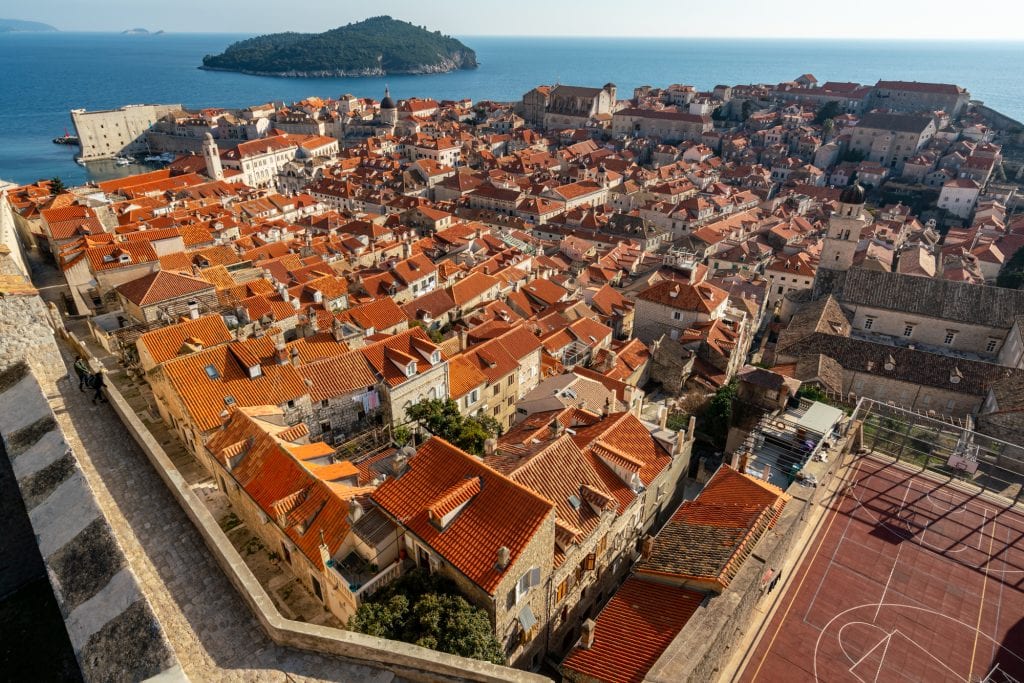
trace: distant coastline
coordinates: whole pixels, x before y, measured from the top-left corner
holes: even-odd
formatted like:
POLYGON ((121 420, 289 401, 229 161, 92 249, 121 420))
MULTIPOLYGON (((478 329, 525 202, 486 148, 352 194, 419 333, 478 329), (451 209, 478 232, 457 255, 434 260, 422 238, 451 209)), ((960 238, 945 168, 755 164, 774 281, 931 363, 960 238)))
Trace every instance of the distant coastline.
POLYGON ((0 18, 0 33, 30 33, 57 32, 60 30, 51 25, 41 22, 24 20, 0 18))

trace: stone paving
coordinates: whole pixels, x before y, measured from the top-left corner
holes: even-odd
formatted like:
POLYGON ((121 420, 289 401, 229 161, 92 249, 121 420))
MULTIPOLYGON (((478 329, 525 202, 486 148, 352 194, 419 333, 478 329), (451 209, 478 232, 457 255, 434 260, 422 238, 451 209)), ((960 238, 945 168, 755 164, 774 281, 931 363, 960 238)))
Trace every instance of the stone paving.
MULTIPOLYGON (((193 681, 339 681, 347 683, 399 683, 391 672, 349 662, 340 658, 278 646, 268 638, 202 542, 199 535, 108 404, 92 405, 90 393, 81 393, 65 374, 58 380, 47 380, 42 386, 70 446, 74 449, 85 475, 130 564, 143 586, 149 603, 163 627, 186 675, 193 681)), ((45 300, 59 299, 61 277, 58 270, 32 257, 33 280, 45 300)), ((69 368, 74 356, 62 346, 65 363, 69 368)))
POLYGON ((387 683, 395 679, 390 672, 354 664, 338 658, 280 647, 268 639, 203 544, 192 525, 108 404, 92 405, 89 393, 81 393, 67 378, 45 387, 52 408, 71 446, 80 457, 82 468, 133 569, 145 587, 147 596, 187 675, 194 681, 244 680, 249 681, 331 681, 387 683))

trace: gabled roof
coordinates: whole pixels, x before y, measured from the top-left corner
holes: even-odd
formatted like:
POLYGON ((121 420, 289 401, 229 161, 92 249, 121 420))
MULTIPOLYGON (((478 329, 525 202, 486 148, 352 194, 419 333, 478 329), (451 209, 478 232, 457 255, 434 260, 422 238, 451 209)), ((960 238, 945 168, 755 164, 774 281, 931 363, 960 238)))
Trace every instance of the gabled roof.
POLYGON ((704 599, 703 593, 658 583, 645 581, 638 577, 629 577, 609 601, 596 620, 593 645, 589 648, 577 647, 572 650, 562 664, 563 671, 569 672, 567 680, 573 680, 572 674, 577 674, 584 680, 611 683, 640 683, 698 608, 704 599))
POLYGON ((155 363, 159 364, 178 356, 185 342, 189 341, 201 348, 208 348, 229 342, 234 338, 220 315, 209 315, 143 333, 136 342, 137 346, 146 348, 155 363))
POLYGON ((664 280, 653 285, 639 294, 638 299, 663 305, 682 310, 706 313, 711 313, 729 297, 724 290, 705 282, 694 284, 672 280, 664 280))
POLYGON ((211 284, 204 280, 172 272, 158 271, 125 283, 116 287, 116 291, 129 301, 139 306, 146 306, 169 300, 203 292, 212 294, 216 289, 211 284))
POLYGON ((421 446, 409 463, 409 468, 400 478, 387 480, 373 495, 374 501, 395 520, 414 534, 470 580, 492 595, 506 573, 548 520, 553 524, 553 503, 499 473, 442 439, 433 437, 421 446), (470 478, 479 479, 479 490, 456 516, 443 528, 431 521, 429 510, 441 504, 457 485, 470 478), (497 566, 498 550, 504 546, 510 550, 510 564, 504 568, 497 566))

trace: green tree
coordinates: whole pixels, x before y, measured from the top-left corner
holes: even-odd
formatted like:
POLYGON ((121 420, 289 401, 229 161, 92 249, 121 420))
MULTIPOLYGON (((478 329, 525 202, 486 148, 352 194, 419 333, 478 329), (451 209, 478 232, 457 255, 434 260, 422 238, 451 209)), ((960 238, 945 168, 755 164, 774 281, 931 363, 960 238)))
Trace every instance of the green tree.
POLYGON ((750 100, 744 100, 741 109, 741 119, 745 122, 753 114, 756 109, 755 104, 750 100))
POLYGON ((703 431, 714 440, 723 444, 727 437, 733 414, 733 404, 736 398, 737 388, 734 380, 718 389, 712 398, 703 416, 704 420, 704 426, 703 431))
POLYGON ((818 125, 822 125, 828 120, 832 119, 840 113, 840 109, 839 104, 835 101, 829 101, 822 106, 815 115, 814 123, 818 125))
POLYGON ((439 436, 469 453, 483 455, 485 440, 495 436, 501 431, 498 422, 489 416, 478 416, 464 417, 460 414, 457 403, 450 399, 428 399, 411 406, 406 412, 407 416, 435 435, 439 436))
POLYGON ((499 664, 505 664, 505 658, 500 645, 496 639, 486 612, 472 605, 461 596, 452 582, 437 575, 431 575, 420 569, 414 569, 380 591, 363 603, 349 621, 348 628, 354 631, 415 644, 436 650, 499 664))
POLYGON ((50 179, 50 186, 51 192, 55 195, 61 194, 66 191, 66 187, 62 179, 58 176, 54 176, 54 177, 50 179))
POLYGON ((996 286, 1014 289, 1019 289, 1024 288, 1024 249, 1018 249, 1013 255, 1004 265, 1001 269, 996 280, 996 286))

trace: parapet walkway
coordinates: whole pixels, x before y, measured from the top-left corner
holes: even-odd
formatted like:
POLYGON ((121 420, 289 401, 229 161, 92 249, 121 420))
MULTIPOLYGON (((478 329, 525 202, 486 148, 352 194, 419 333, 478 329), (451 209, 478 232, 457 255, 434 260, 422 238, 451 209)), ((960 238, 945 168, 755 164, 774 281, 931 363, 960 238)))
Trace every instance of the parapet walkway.
MULTIPOLYGON (((359 665, 338 658, 277 646, 266 635, 200 539, 199 535, 117 416, 108 404, 92 405, 89 393, 81 393, 66 377, 42 386, 69 444, 73 448, 100 507, 122 547, 187 677, 194 681, 343 681, 347 683, 392 683, 397 680, 392 672, 359 665)), ((71 358, 66 349, 61 349, 69 366, 71 358)))

